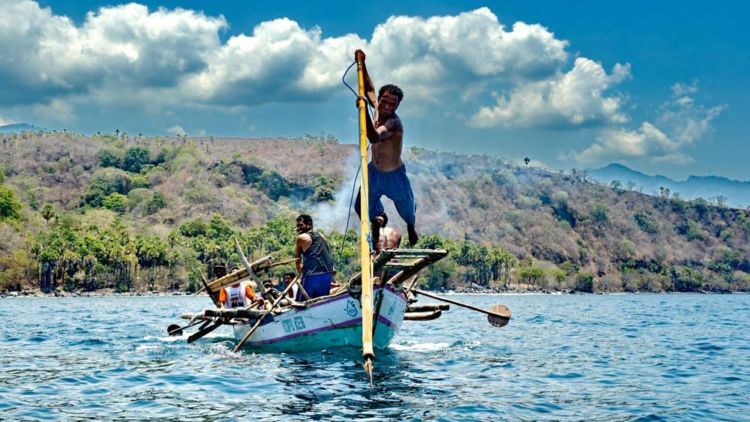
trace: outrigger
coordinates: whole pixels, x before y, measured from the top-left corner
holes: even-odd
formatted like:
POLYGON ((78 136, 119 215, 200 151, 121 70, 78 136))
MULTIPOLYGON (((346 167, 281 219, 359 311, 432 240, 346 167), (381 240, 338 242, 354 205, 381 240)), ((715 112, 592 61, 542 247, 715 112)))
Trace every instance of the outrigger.
MULTIPOLYGON (((304 295, 298 275, 282 292, 266 288, 261 281, 255 282, 266 300, 262 308, 245 308, 221 309, 216 296, 222 288, 247 278, 259 280, 273 267, 290 263, 292 261, 276 261, 270 255, 252 263, 248 262, 239 244, 235 243, 236 249, 243 263, 243 267, 209 283, 204 279, 204 287, 217 307, 193 314, 184 314, 182 318, 191 320, 186 326, 170 325, 168 333, 181 335, 183 329, 199 326, 196 332, 188 337, 188 342, 193 342, 223 325, 230 325, 239 341, 233 352, 239 351, 246 345, 252 350, 278 352, 312 351, 345 346, 362 348, 364 366, 372 381, 372 367, 376 349, 386 348, 399 330, 404 320, 430 320, 438 318, 452 304, 487 314, 489 323, 497 327, 506 326, 512 315, 505 305, 495 305, 488 311, 417 289, 418 272, 448 255, 447 250, 410 249, 386 249, 376 256, 373 252, 368 213, 364 212, 361 217, 360 232, 360 272, 332 290, 329 295, 297 302, 286 297, 296 283, 304 295), (449 304, 415 305, 417 294, 429 297, 449 304)), ((367 169, 366 107, 362 63, 357 59, 359 90, 358 106, 361 168, 367 169)), ((368 188, 367 171, 360 171, 360 209, 368 209, 368 188)))

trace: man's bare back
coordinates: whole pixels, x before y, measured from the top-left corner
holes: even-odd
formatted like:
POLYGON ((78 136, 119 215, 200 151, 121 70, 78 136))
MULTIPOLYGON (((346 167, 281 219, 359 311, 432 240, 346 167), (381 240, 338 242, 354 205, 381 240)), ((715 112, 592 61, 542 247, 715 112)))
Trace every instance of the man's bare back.
POLYGON ((385 249, 396 249, 400 247, 401 239, 401 235, 399 231, 394 228, 385 226, 387 225, 388 218, 384 212, 374 218, 380 228, 378 240, 374 247, 376 254, 385 249))

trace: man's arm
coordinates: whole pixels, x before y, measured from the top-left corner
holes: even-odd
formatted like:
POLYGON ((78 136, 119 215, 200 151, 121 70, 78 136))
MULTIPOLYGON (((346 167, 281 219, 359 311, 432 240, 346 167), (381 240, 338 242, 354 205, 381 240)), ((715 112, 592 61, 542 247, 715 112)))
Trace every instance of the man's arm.
POLYGON ((296 260, 295 264, 298 273, 301 273, 302 269, 302 260, 301 260, 303 252, 307 250, 312 243, 312 239, 310 235, 306 233, 304 233, 297 236, 296 240, 295 251, 295 256, 296 260))
POLYGON ((368 140, 372 143, 376 143, 389 140, 397 132, 402 129, 400 118, 395 116, 389 119, 382 125, 375 127, 368 113, 366 113, 366 118, 367 134, 368 140))
POLYGON ((220 291, 219 296, 219 300, 218 298, 220 308, 224 308, 224 304, 226 303, 227 297, 226 289, 224 288, 223 287, 220 291))
POLYGON ((256 297, 253 288, 248 284, 246 285, 245 286, 245 294, 251 301, 255 301, 256 299, 256 297))

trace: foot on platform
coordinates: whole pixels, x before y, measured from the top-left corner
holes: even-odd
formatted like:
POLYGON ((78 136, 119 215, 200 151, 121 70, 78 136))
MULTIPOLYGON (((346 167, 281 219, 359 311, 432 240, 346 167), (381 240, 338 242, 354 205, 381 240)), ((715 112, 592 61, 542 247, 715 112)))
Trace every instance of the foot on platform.
POLYGON ((408 233, 409 243, 411 247, 414 247, 418 241, 419 237, 417 233, 414 225, 407 225, 407 229, 408 233))

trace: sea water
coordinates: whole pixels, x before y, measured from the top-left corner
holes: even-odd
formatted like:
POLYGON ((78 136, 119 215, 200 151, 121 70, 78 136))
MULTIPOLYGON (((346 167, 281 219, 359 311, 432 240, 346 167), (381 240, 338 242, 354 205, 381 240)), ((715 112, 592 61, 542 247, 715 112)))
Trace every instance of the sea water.
POLYGON ((437 321, 406 321, 389 349, 377 352, 372 388, 358 350, 345 349, 296 354, 231 353, 236 341, 225 326, 193 344, 186 344, 186 337, 167 337, 165 328, 186 311, 198 311, 209 304, 207 297, 0 298, 0 420, 72 420, 76 419, 283 420, 323 419, 330 420, 378 419, 397 420, 748 420, 750 416, 750 295, 646 294, 614 295, 454 295, 450 297, 488 309, 494 303, 505 303, 514 314, 506 328, 491 327, 483 315, 454 306, 437 321))

